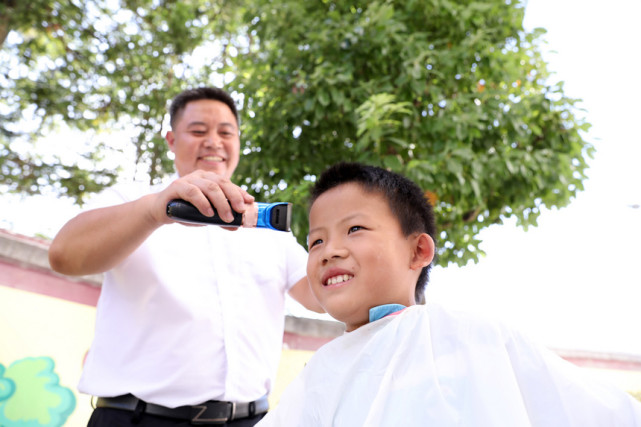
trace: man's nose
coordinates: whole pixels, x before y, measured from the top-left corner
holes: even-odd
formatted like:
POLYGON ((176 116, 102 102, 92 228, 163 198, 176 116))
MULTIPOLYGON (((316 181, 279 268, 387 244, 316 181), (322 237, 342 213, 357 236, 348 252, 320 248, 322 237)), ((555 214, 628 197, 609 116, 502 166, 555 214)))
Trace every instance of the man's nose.
POLYGON ((207 135, 207 136, 204 143, 205 147, 209 147, 214 148, 222 147, 222 141, 221 139, 218 135, 214 134, 210 134, 212 135, 207 135))

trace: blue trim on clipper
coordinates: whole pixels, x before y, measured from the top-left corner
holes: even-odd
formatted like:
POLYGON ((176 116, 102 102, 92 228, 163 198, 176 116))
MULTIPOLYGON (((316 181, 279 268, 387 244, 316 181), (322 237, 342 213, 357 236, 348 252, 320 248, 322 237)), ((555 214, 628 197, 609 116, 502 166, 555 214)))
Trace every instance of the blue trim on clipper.
POLYGON ((272 207, 280 203, 265 203, 257 202, 258 208, 258 214, 257 223, 256 227, 274 229, 271 224, 270 219, 272 207))

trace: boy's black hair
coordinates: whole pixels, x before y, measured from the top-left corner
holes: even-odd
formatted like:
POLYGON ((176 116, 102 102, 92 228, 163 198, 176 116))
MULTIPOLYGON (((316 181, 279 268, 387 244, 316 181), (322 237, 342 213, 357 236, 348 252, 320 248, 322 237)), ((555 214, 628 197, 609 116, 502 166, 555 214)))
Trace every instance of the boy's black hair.
POLYGON ((237 109, 233 99, 229 94, 220 88, 210 87, 197 87, 199 88, 188 89, 177 95, 173 100, 169 108, 170 120, 171 127, 174 128, 178 119, 189 102, 205 99, 219 101, 225 103, 230 109, 234 115, 238 126, 239 121, 237 109))
MULTIPOLYGON (((352 162, 341 162, 330 167, 322 173, 311 190, 309 206, 313 204, 320 195, 340 185, 352 182, 358 183, 368 192, 378 192, 386 199, 393 214, 398 220, 404 235, 408 236, 415 232, 426 233, 436 242, 436 228, 433 210, 422 189, 411 180, 397 173, 373 166, 352 162)), ((415 296, 417 304, 424 303, 424 291, 429 279, 429 272, 431 264, 423 268, 416 283, 415 296)))

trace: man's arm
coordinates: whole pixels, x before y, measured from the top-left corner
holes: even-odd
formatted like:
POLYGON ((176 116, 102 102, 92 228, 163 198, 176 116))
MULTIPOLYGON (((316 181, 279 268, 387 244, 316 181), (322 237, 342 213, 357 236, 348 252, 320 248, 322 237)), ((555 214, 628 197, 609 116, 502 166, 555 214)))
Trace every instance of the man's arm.
POLYGON ((163 192, 146 195, 133 201, 114 206, 84 212, 72 219, 62 228, 54 239, 49 250, 49 260, 52 267, 57 272, 69 275, 83 275, 105 272, 120 263, 145 241, 153 231, 163 225, 175 222, 166 215, 166 204, 173 199, 184 199, 196 206, 203 214, 211 216, 213 212, 210 201, 223 219, 230 221, 234 219, 230 209, 243 213, 245 206, 253 202, 253 197, 227 179, 211 172, 197 171, 173 181, 163 192))
POLYGON ((84 275, 104 272, 115 266, 139 247, 150 234, 162 224, 156 221, 147 214, 151 201, 148 195, 140 199, 119 205, 84 212, 67 222, 54 239, 49 250, 49 260, 52 268, 59 273, 70 275, 84 275))
POLYGON ((311 287, 310 287, 306 276, 300 280, 290 289, 289 294, 291 297, 302 305, 307 309, 319 313, 325 313, 325 310, 321 306, 316 298, 311 291, 311 287))

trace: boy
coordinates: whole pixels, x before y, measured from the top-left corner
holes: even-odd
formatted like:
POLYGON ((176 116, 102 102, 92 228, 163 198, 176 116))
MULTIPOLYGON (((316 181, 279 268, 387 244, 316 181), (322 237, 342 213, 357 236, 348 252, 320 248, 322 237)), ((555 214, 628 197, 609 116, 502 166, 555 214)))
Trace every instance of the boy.
POLYGON ((585 378, 582 371, 501 325, 460 313, 453 313, 433 304, 415 305, 424 289, 435 250, 435 230, 433 213, 420 188, 402 176, 379 168, 351 163, 334 165, 321 176, 312 191, 309 215, 310 226, 307 274, 312 291, 325 310, 346 325, 347 333, 321 348, 284 393, 278 406, 263 419, 261 426, 542 426, 622 426, 641 425, 641 405, 623 392, 585 378))

